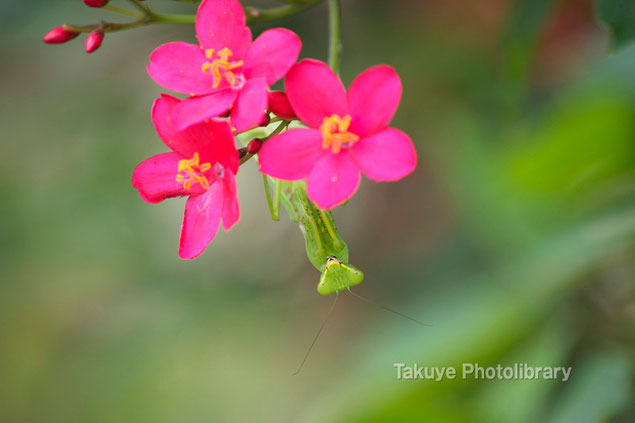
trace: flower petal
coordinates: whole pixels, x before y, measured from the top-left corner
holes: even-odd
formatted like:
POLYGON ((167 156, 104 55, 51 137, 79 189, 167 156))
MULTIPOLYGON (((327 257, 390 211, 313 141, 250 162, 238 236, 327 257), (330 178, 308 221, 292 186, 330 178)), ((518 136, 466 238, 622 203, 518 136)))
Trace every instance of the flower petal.
POLYGON ((212 49, 219 51, 227 47, 232 51, 231 60, 240 60, 245 57, 251 44, 252 38, 251 31, 246 25, 245 15, 242 7, 238 0, 203 0, 198 9, 196 20, 196 32, 199 43, 205 50, 212 49))
POLYGON ((387 127, 396 111, 401 99, 402 87, 399 76, 392 67, 385 65, 380 65, 369 68, 358 76, 351 85, 348 92, 348 100, 352 120, 349 130, 361 137, 369 136, 387 127))
POLYGON ((167 146, 184 158, 190 159, 195 153, 199 154, 201 163, 219 163, 236 173, 238 168, 238 156, 231 127, 226 121, 219 121, 213 120, 194 125, 182 131, 178 131, 173 124, 172 113, 182 101, 167 95, 162 95, 162 97, 156 100, 152 109, 152 120, 159 136, 167 146))
POLYGON ((356 164, 348 151, 344 150, 338 154, 327 154, 317 163, 310 173, 307 182, 307 193, 310 199, 319 207, 323 209, 331 209, 344 202, 350 198, 356 192, 361 180, 361 174, 356 164))
POLYGON ((307 178, 316 163, 330 151, 322 148, 322 135, 319 130, 298 128, 288 130, 279 135, 273 137, 264 143, 258 154, 258 159, 261 172, 275 178, 285 180, 299 180, 307 178))
MULTIPOLYGON (((239 171, 239 155, 236 146, 233 132, 229 122, 222 120, 213 120, 205 124, 209 129, 210 135, 209 149, 211 156, 209 162, 213 163, 216 162, 221 164, 235 174, 239 171)), ((201 154, 201 159, 205 156, 201 154)))
POLYGON ((202 253, 210 242, 214 239, 220 225, 223 206, 223 183, 213 183, 209 189, 203 194, 191 197, 186 201, 185 213, 181 231, 179 251, 179 256, 183 259, 193 259, 202 253))
POLYGON ((182 183, 176 182, 176 176, 178 172, 178 162, 184 158, 180 154, 170 152, 161 154, 148 158, 137 166, 133 173, 132 180, 132 184, 139 192, 144 201, 151 203, 157 203, 171 197, 200 194, 205 190, 198 184, 193 184, 190 190, 185 190, 182 183))
POLYGON ((298 117, 309 127, 317 128, 322 124, 325 117, 335 114, 342 117, 348 114, 348 107, 345 88, 340 80, 326 63, 312 59, 305 59, 292 67, 285 79, 285 86, 289 100, 298 117))
POLYGON ((268 98, 268 106, 271 112, 275 114, 278 117, 289 120, 298 119, 292 107, 285 92, 279 91, 270 91, 268 98))
POLYGON ((202 67, 206 59, 200 47, 183 42, 171 42, 160 46, 153 51, 150 57, 150 65, 148 65, 147 70, 152 79, 158 84, 170 90, 181 93, 188 94, 206 94, 215 91, 212 87, 213 83, 213 76, 209 73, 202 73, 202 67))
POLYGON ((238 201, 235 174, 227 170, 223 179, 223 188, 224 202, 222 215, 223 223, 223 227, 225 231, 229 231, 239 219, 240 214, 238 201))
POLYGON ((287 73, 293 64, 297 61, 302 45, 300 38, 292 31, 282 28, 275 28, 263 32, 254 42, 249 50, 245 59, 244 73, 247 78, 251 78, 260 77, 264 78, 269 86, 273 85, 287 73))
POLYGON ((261 124, 264 119, 267 106, 268 95, 267 92, 268 87, 265 81, 260 78, 254 78, 247 81, 241 90, 231 112, 231 120, 232 124, 239 132, 243 132, 261 124))
POLYGON ((206 95, 187 98, 174 108, 172 115, 173 122, 177 130, 183 130, 191 126, 219 116, 228 111, 236 98, 238 91, 230 89, 224 89, 214 93, 206 95))
POLYGON ((351 154, 365 176, 376 181, 394 181, 403 178, 412 172, 417 167, 417 156, 414 145, 408 135, 397 129, 390 127, 370 137, 361 139, 360 141, 354 144, 351 150, 351 154))

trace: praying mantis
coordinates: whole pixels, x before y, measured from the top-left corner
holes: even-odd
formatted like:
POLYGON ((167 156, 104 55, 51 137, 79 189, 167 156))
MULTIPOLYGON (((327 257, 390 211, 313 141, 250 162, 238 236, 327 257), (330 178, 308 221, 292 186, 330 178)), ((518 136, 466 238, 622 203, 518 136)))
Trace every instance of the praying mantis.
POLYGON ((360 284, 364 278, 363 272, 348 263, 348 247, 338 232, 330 211, 319 209, 307 196, 305 183, 301 181, 291 182, 278 180, 264 176, 265 191, 271 214, 273 220, 278 221, 281 203, 290 216, 291 221, 298 222, 305 239, 306 253, 313 266, 321 272, 321 276, 317 286, 318 293, 325 296, 335 293, 336 295, 327 315, 317 332, 300 365, 294 375, 300 372, 335 307, 339 292, 345 290, 358 298, 423 326, 428 325, 401 313, 376 303, 351 291, 351 287, 360 284), (269 181, 273 181, 274 193, 272 200, 269 188, 269 181))
POLYGON ((324 296, 339 292, 361 283, 364 277, 363 272, 348 263, 348 247, 338 232, 330 211, 319 209, 307 196, 304 182, 286 182, 265 177, 265 187, 273 220, 279 220, 280 203, 285 208, 289 215, 291 220, 298 223, 304 236, 307 256, 313 265, 321 274, 317 289, 318 293, 324 296), (273 181, 274 189, 274 196, 272 201, 269 192, 269 179, 273 181))

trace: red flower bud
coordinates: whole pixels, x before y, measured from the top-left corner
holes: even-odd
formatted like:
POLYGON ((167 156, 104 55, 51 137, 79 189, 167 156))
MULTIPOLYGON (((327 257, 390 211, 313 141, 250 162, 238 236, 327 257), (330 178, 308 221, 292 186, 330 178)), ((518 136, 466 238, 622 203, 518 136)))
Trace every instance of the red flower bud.
POLYGON ((108 0, 83 0, 86 5, 90 7, 99 8, 104 6, 110 1, 108 0))
POLYGON ((262 140, 257 138, 250 141, 247 146, 247 151, 248 153, 253 155, 257 153, 260 149, 262 145, 262 140))
POLYGON ((47 43, 52 44, 64 43, 78 36, 79 33, 67 30, 62 27, 57 27, 47 33, 43 38, 43 42, 47 43))
POLYGON ((91 53, 98 49, 101 45, 104 37, 104 33, 100 30, 93 30, 89 35, 86 41, 85 49, 87 53, 91 53))
POLYGON ((285 92, 277 91, 270 91, 268 99, 269 109, 277 116, 283 119, 292 120, 298 118, 292 107, 285 92))

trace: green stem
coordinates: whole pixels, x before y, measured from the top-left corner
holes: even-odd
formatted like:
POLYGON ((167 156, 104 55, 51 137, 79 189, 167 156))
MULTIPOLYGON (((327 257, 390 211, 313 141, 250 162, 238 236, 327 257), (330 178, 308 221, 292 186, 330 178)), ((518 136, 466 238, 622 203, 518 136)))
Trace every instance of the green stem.
MULTIPOLYGON (((244 8, 246 16, 247 23, 253 23, 269 21, 288 17, 302 12, 324 0, 297 0, 290 4, 268 9, 261 9, 248 6, 244 8)), ((179 2, 200 3, 200 0, 172 0, 179 2)))
POLYGON ((323 0, 304 0, 295 3, 268 9, 259 9, 251 7, 246 7, 245 10, 247 23, 254 23, 275 20, 291 16, 302 12, 310 8, 323 0))
POLYGON ((194 24, 196 19, 196 15, 174 14, 165 14, 151 13, 150 18, 151 22, 175 23, 178 24, 194 24))
MULTIPOLYGON (((283 120, 276 128, 272 133, 262 140, 263 143, 267 141, 270 138, 274 136, 279 134, 281 132, 289 125, 291 121, 283 120)), ((241 165, 248 161, 249 160, 255 155, 253 154, 248 153, 240 159, 239 164, 241 165)))
MULTIPOLYGON (((196 20, 196 15, 178 14, 168 14, 154 13, 146 6, 135 0, 128 0, 143 13, 143 15, 130 11, 110 6, 105 6, 104 9, 123 14, 129 16, 139 18, 136 21, 124 24, 108 22, 103 22, 99 24, 87 25, 80 25, 64 24, 63 26, 66 30, 81 33, 87 33, 99 28, 105 33, 121 31, 156 23, 194 24, 196 20)), ((248 23, 255 23, 279 19, 297 14, 313 6, 323 0, 305 0, 300 2, 279 7, 268 9, 245 8, 246 14, 246 19, 248 23)))
POLYGON ((125 9, 109 5, 107 5, 102 7, 103 10, 111 11, 112 12, 117 13, 128 16, 138 18, 138 19, 143 18, 144 14, 142 14, 125 9))
POLYGON ((327 0, 329 13, 329 39, 328 62, 330 66, 336 74, 339 74, 340 58, 342 50, 341 33, 341 6, 339 0, 327 0))
POLYGON ((148 17, 144 17, 144 18, 137 21, 132 22, 124 24, 104 22, 98 24, 82 26, 75 25, 69 24, 63 24, 63 28, 68 31, 79 33, 87 33, 91 32, 96 29, 101 29, 105 33, 115 32, 134 28, 138 27, 143 26, 149 23, 148 17))
POLYGON ((142 11, 144 15, 149 15, 152 13, 149 8, 145 5, 141 3, 136 0, 129 0, 130 3, 135 7, 142 11))

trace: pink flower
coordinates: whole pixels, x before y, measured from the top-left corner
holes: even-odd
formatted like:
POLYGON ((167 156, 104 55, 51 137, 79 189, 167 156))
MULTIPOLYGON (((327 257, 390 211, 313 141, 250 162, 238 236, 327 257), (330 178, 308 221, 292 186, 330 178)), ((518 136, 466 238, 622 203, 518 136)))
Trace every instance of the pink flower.
POLYGON ((251 31, 246 25, 245 14, 238 0, 203 0, 197 12, 196 33, 200 46, 179 42, 171 42, 158 47, 150 56, 149 74, 159 84, 168 89, 193 96, 175 107, 173 118, 177 129, 183 129, 191 125, 223 114, 231 108, 231 122, 240 133, 262 123, 268 103, 268 88, 284 76, 297 59, 301 48, 301 42, 298 36, 290 30, 278 28, 265 31, 252 43, 251 31))
POLYGON ((388 126, 400 102, 402 90, 400 79, 394 69, 386 65, 375 66, 366 70, 355 79, 347 93, 341 81, 325 63, 311 59, 304 59, 290 70, 285 81, 286 92, 291 106, 300 119, 310 129, 291 129, 265 142, 259 153, 260 170, 265 174, 283 180, 298 180, 307 179, 307 192, 310 199, 322 209, 330 209, 344 202, 352 196, 358 188, 361 178, 360 172, 374 181, 395 181, 411 173, 417 165, 417 156, 412 141, 404 132, 388 126))
POLYGON ((224 121, 211 120, 191 127, 183 131, 177 131, 171 121, 171 112, 181 101, 173 97, 164 95, 155 101, 152 110, 152 119, 159 136, 172 151, 154 156, 139 164, 133 174, 132 183, 147 203, 158 203, 169 197, 189 196, 186 204, 180 239, 179 256, 184 259, 192 259, 200 255, 215 236, 222 220, 224 229, 228 231, 239 219, 239 210, 237 198, 235 176, 239 166, 239 159, 230 125, 224 121))

